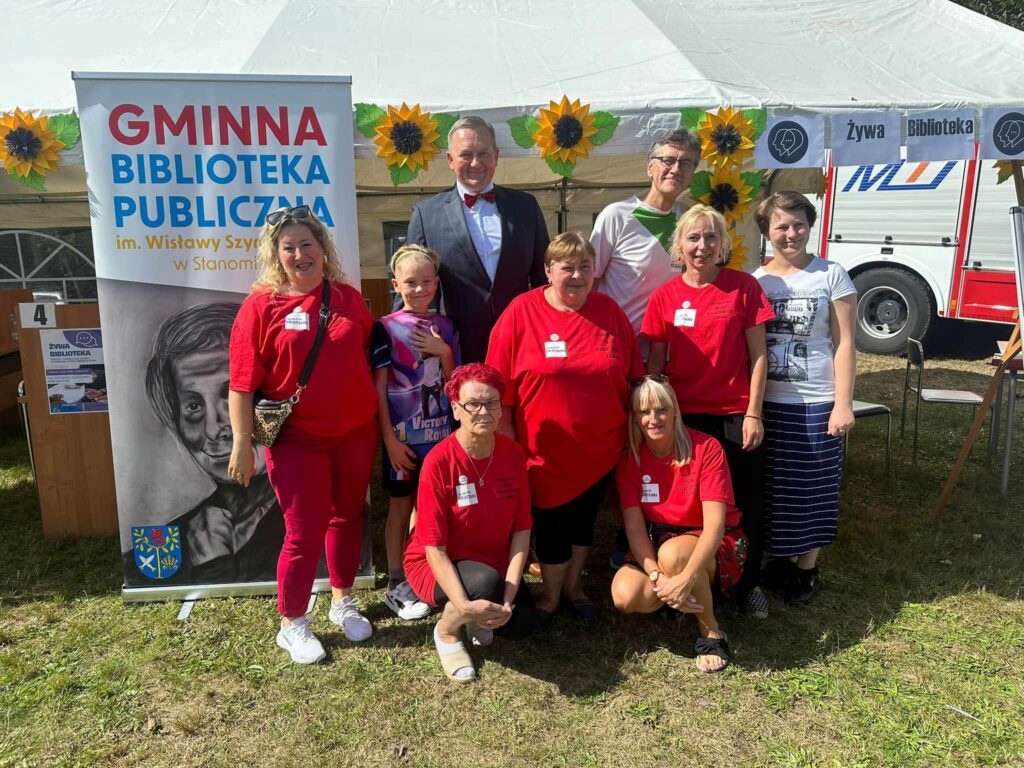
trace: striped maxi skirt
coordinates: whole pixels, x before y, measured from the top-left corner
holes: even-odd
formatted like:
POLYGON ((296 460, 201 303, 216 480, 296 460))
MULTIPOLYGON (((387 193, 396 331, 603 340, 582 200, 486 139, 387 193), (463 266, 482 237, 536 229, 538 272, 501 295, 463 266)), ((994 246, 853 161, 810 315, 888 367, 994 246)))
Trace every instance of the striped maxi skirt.
POLYGON ((833 543, 837 534, 839 490, 843 449, 842 438, 829 436, 827 430, 833 403, 794 404, 765 402, 763 407, 765 472, 765 495, 764 514, 768 522, 768 552, 775 557, 795 556, 833 543))

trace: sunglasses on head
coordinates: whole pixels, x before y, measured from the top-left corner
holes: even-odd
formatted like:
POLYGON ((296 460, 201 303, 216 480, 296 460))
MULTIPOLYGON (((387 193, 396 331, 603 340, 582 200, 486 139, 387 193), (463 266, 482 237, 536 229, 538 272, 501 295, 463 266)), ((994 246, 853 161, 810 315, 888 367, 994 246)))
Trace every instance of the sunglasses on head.
POLYGON ((633 380, 630 384, 631 389, 635 389, 648 381, 664 384, 668 384, 669 380, 668 376, 663 374, 649 374, 633 380))
POLYGON ((275 226, 286 217, 295 220, 302 220, 310 217, 311 211, 309 205, 302 205, 289 208, 283 207, 268 214, 265 219, 266 223, 271 226, 275 226))

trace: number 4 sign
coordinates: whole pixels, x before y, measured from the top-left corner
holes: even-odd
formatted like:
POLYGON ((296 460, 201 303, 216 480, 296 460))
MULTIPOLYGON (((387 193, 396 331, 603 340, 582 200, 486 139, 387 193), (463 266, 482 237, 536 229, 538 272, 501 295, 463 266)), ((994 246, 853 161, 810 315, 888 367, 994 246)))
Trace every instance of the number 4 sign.
POLYGON ((56 328, 56 312, 54 303, 19 303, 20 327, 24 329, 31 328, 56 328))

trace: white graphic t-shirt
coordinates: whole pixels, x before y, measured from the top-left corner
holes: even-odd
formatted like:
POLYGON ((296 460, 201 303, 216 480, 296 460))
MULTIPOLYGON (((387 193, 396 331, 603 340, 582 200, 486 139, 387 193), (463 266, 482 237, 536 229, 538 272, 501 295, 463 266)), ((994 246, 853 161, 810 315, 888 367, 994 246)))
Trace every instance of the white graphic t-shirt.
POLYGON ((644 203, 634 196, 627 200, 609 205, 598 214, 590 239, 596 253, 595 277, 600 279, 599 290, 614 299, 624 311, 638 335, 649 299, 654 290, 681 273, 679 265, 674 263, 668 252, 672 232, 679 216, 686 211, 687 206, 677 202, 670 211, 661 211, 644 203))
POLYGON ((857 292, 846 270, 837 263, 815 257, 804 270, 785 276, 773 275, 760 268, 754 273, 777 316, 766 323, 767 339, 768 377, 764 400, 771 402, 804 404, 834 401, 835 383, 833 359, 835 350, 830 328, 830 303, 857 292))

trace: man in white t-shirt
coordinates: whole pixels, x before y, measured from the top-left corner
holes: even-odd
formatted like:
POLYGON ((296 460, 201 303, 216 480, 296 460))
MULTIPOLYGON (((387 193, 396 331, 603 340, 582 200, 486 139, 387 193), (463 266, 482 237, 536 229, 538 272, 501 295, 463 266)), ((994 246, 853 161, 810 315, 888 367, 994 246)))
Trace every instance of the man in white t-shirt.
MULTIPOLYGON (((613 298, 625 312, 638 336, 650 297, 654 290, 682 272, 670 255, 672 237, 678 218, 689 207, 676 201, 688 189, 702 153, 699 137, 681 128, 661 135, 652 145, 647 159, 647 173, 652 185, 643 200, 635 196, 608 206, 598 215, 590 238, 596 254, 594 287, 613 298)), ((611 559, 612 568, 618 568, 623 562, 629 547, 624 528, 619 527, 611 559)), ((639 338, 641 353, 646 362, 649 344, 645 338, 639 338)))
MULTIPOLYGON (((636 197, 607 206, 596 218, 591 238, 596 253, 595 288, 612 297, 624 310, 638 335, 649 299, 654 290, 681 272, 670 256, 671 240, 677 219, 689 207, 676 201, 688 189, 701 154, 700 139, 695 135, 681 128, 662 135, 652 146, 647 160, 647 173, 652 185, 643 200, 636 197)), ((646 344, 641 339, 642 351, 646 359, 646 344)))

